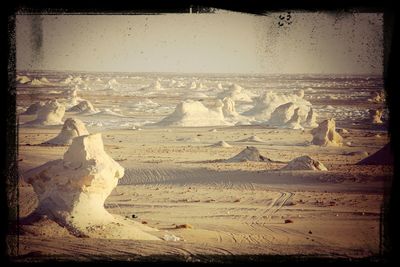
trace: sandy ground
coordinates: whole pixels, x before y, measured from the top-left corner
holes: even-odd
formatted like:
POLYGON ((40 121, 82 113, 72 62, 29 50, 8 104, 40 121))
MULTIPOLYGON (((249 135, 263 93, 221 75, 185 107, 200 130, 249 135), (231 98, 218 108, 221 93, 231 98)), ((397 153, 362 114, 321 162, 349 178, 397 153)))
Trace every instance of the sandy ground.
MULTIPOLYGON (((346 155, 350 152, 365 152, 372 154, 388 143, 389 137, 384 126, 375 126, 365 121, 334 116, 331 109, 324 108, 325 112, 318 112, 318 122, 327 118, 335 117, 338 128, 346 128, 350 133, 342 134, 345 144, 341 147, 320 147, 309 144, 312 139, 310 129, 302 130, 276 129, 263 126, 249 126, 166 128, 144 127, 139 131, 121 127, 114 129, 86 125, 90 133, 101 132, 106 152, 125 168, 125 175, 104 204, 108 211, 116 216, 158 229, 151 233, 159 237, 161 241, 144 241, 101 238, 80 238, 74 236, 54 222, 44 219, 32 225, 22 225, 19 236, 9 236, 10 244, 16 239, 16 260, 27 261, 46 259, 47 256, 77 260, 112 260, 171 259, 187 261, 209 261, 217 256, 248 255, 318 255, 326 257, 345 257, 360 258, 377 255, 380 251, 381 233, 381 211, 385 197, 384 193, 389 184, 394 169, 390 166, 360 166, 355 164, 366 156, 361 153, 346 155), (303 171, 279 171, 287 162, 302 155, 307 155, 321 162, 329 169, 325 172, 303 171), (256 146, 262 155, 282 163, 252 162, 225 163, 221 160, 232 158, 247 146, 256 146), (256 135, 265 142, 243 142, 237 141, 256 135), (209 146, 222 140, 233 147, 226 148, 209 146)), ((129 90, 120 93, 104 90, 78 91, 79 97, 91 101, 96 108, 122 108, 133 119, 156 121, 171 113, 176 104, 185 99, 171 91, 147 96, 132 95, 129 90), (149 99, 167 108, 156 111, 150 108, 140 111, 128 106, 149 99)), ((68 147, 39 145, 58 135, 62 126, 32 127, 21 126, 19 130, 18 164, 19 174, 52 160, 61 158, 68 147)), ((343 108, 356 107, 363 111, 383 107, 382 103, 378 104, 366 101, 369 93, 360 87, 358 92, 351 90, 336 90, 337 99, 321 94, 319 90, 305 92, 305 98, 318 108, 328 105, 343 108), (362 92, 366 96, 351 98, 346 98, 350 93, 362 92)), ((21 107, 27 107, 35 101, 58 98, 60 94, 51 92, 52 87, 33 87, 29 85, 18 85, 17 104, 21 107)), ((22 220, 37 207, 37 198, 30 185, 22 184, 19 188, 19 215, 22 220)), ((64 118, 75 117, 83 120, 102 121, 102 117, 89 117, 66 113, 64 118)), ((35 119, 36 115, 18 115, 19 125, 35 119)), ((212 97, 202 99, 202 103, 210 106, 215 102, 212 97)), ((114 117, 115 123, 123 122, 124 118, 114 117)), ((339 109, 335 115, 344 114, 345 109, 339 109)), ((57 84, 54 89, 66 90, 57 84)))
MULTIPOLYGON (((153 256, 168 257, 176 256, 188 261, 201 261, 212 255, 247 255, 251 254, 288 255, 320 255, 332 257, 364 257, 378 254, 380 249, 380 220, 385 188, 392 174, 392 166, 359 166, 354 164, 365 156, 359 155, 348 156, 346 152, 365 151, 371 154, 383 147, 388 141, 388 136, 383 131, 378 138, 373 130, 349 129, 349 134, 343 134, 344 140, 352 144, 341 147, 319 147, 307 144, 313 138, 308 130, 273 129, 259 126, 237 126, 231 127, 173 128, 166 129, 146 128, 140 131, 126 130, 104 130, 88 126, 89 133, 102 132, 106 152, 125 168, 125 175, 104 204, 110 213, 160 229, 153 234, 161 238, 178 237, 179 241, 142 241, 76 238, 54 223, 43 221, 42 225, 24 226, 19 237, 18 255, 25 260, 48 255, 82 260, 97 257, 106 259, 153 256), (232 157, 249 145, 258 147, 262 155, 277 161, 286 162, 298 156, 308 155, 320 161, 328 168, 329 172, 297 171, 278 171, 286 163, 245 162, 239 163, 224 163, 219 160, 232 157), (237 142, 253 135, 260 137, 265 143, 237 142), (217 148, 208 146, 223 139, 233 147, 217 148), (177 141, 178 138, 199 138, 198 142, 177 141), (176 228, 183 224, 188 224, 186 228, 176 228)), ((54 159, 61 158, 67 147, 43 146, 39 144, 57 135, 61 126, 40 128, 19 128, 19 167, 20 173, 54 159)), ((27 216, 37 206, 37 200, 31 186, 19 186, 20 218, 27 216)), ((29 116, 21 116, 20 121, 33 119, 29 116)))

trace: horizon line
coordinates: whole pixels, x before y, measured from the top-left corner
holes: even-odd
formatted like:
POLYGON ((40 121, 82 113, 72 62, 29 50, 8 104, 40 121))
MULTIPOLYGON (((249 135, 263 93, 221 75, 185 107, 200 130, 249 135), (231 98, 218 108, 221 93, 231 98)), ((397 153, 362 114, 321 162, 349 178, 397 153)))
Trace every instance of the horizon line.
POLYGON ((19 70, 15 69, 16 72, 64 72, 87 73, 120 73, 143 74, 179 74, 188 75, 195 74, 208 75, 212 74, 217 75, 258 75, 256 76, 265 75, 330 75, 353 76, 357 75, 364 76, 383 76, 385 73, 310 73, 275 73, 271 72, 271 73, 247 72, 189 72, 177 72, 155 71, 111 71, 89 70, 57 70, 43 69, 27 70, 29 69, 19 70))

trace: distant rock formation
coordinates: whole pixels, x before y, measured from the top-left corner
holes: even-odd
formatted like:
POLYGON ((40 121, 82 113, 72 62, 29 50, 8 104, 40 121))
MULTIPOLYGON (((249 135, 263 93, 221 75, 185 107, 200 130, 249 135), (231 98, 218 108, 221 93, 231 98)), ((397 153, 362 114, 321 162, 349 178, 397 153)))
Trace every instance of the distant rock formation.
POLYGON ((225 117, 236 117, 239 115, 236 111, 235 107, 235 103, 234 100, 229 97, 226 97, 222 100, 223 104, 222 110, 225 117))
POLYGON ((382 118, 381 120, 383 114, 383 110, 381 109, 371 109, 370 111, 369 109, 370 119, 371 117, 371 122, 374 124, 381 124, 383 123, 382 118))
POLYGON ((37 112, 37 118, 33 121, 27 122, 26 125, 56 125, 63 124, 62 119, 65 113, 65 107, 59 103, 55 100, 53 100, 46 102, 37 112))
POLYGON ((375 91, 371 93, 371 98, 367 100, 374 103, 383 103, 385 100, 385 93, 384 91, 380 91, 380 92, 375 91))
POLYGON ((58 145, 69 145, 73 142, 71 141, 76 137, 89 134, 84 124, 81 120, 74 118, 69 118, 65 120, 65 121, 62 129, 58 136, 43 143, 43 144, 58 145))
POLYGON ((17 75, 16 80, 18 82, 21 84, 25 84, 31 81, 32 80, 28 77, 26 76, 23 76, 17 75))
POLYGON ((251 97, 254 95, 249 92, 243 89, 240 85, 234 84, 232 84, 227 90, 222 92, 217 95, 218 98, 222 99, 226 97, 228 97, 232 99, 233 101, 252 102, 252 101, 251 97))
POLYGON ((311 107, 307 115, 305 123, 304 122, 303 126, 309 128, 313 128, 318 127, 318 123, 316 121, 317 116, 312 107, 311 107))
MULTIPOLYGON (((304 121, 311 105, 311 103, 301 97, 303 95, 295 94, 278 94, 271 91, 267 91, 261 95, 261 96, 254 100, 254 104, 253 108, 242 113, 242 115, 248 116, 252 116, 259 120, 264 120, 268 121, 271 117, 273 112, 280 106, 292 102, 295 106, 295 108, 300 108, 299 113, 302 122, 304 121)), ((287 120, 291 119, 292 114, 291 113, 287 120)))
POLYGON ((261 162, 271 162, 271 160, 266 157, 262 156, 257 148, 255 147, 248 146, 238 154, 235 156, 229 159, 225 160, 225 162, 244 162, 248 161, 261 162))
POLYGON ((321 162, 317 161, 306 155, 307 156, 304 156, 298 157, 289 162, 286 166, 280 169, 282 170, 310 170, 327 171, 327 169, 321 162))
POLYGON ((294 113, 295 107, 294 103, 290 102, 278 106, 273 112, 272 111, 271 117, 268 121, 268 124, 272 126, 282 126, 286 124, 292 117, 294 113))
POLYGON ((82 101, 76 105, 67 110, 67 112, 71 112, 88 113, 93 113, 97 112, 97 111, 89 101, 85 100, 83 101, 82 101))
POLYGON ((294 129, 298 129, 302 130, 304 129, 301 125, 300 123, 299 108, 296 108, 290 120, 286 122, 285 127, 285 128, 294 129))
POLYGON ((217 103, 217 107, 216 110, 211 110, 204 106, 201 102, 191 100, 187 100, 180 103, 176 106, 175 111, 160 121, 153 125, 166 126, 196 127, 203 126, 232 125, 225 120, 222 110, 223 104, 222 102, 217 103))
POLYGON ((312 142, 314 145, 325 146, 341 146, 343 141, 343 139, 336 131, 335 119, 327 119, 320 123, 318 127, 313 129, 311 132, 313 136, 313 138, 312 142))
POLYGON ((250 137, 239 140, 236 142, 259 142, 261 143, 266 142, 259 137, 254 135, 252 136, 250 136, 250 137))
POLYGON ((226 142, 222 140, 223 141, 220 141, 214 144, 210 145, 210 147, 224 147, 226 148, 233 147, 227 143, 226 142))
POLYGON ((38 110, 42 108, 45 104, 44 102, 40 101, 38 102, 36 102, 30 105, 26 111, 21 114, 26 115, 33 115, 37 114, 38 110))

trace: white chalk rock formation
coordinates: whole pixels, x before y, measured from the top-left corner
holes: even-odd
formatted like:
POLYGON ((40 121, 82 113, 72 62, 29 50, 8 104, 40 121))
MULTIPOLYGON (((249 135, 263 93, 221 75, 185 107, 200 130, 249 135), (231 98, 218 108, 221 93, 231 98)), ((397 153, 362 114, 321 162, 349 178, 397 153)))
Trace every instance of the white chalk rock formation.
POLYGON ((300 124, 299 108, 296 108, 292 116, 289 121, 287 121, 284 127, 286 128, 293 129, 298 129, 302 130, 304 129, 300 124))
POLYGON ((306 156, 302 156, 294 159, 281 169, 282 170, 312 170, 323 171, 327 171, 327 168, 320 162, 311 158, 312 157, 306 156))
POLYGON ((295 107, 294 103, 290 102, 288 102, 288 103, 280 105, 273 111, 269 120, 268 119, 268 124, 272 126, 284 126, 292 117, 294 113, 295 107))
POLYGON ((76 105, 67 110, 67 112, 71 112, 88 113, 96 113, 97 111, 89 101, 85 100, 83 101, 82 101, 76 105))
POLYGON ((58 145, 69 145, 73 142, 71 141, 76 137, 89 134, 84 124, 81 120, 74 118, 69 118, 65 120, 65 121, 62 129, 58 136, 43 143, 43 144, 58 145))
POLYGON ((374 103, 383 103, 385 100, 385 93, 384 91, 380 91, 380 92, 375 91, 371 93, 371 98, 367 100, 374 103))
POLYGON ((197 85, 195 81, 192 81, 188 88, 191 89, 196 89, 197 87, 197 85))
POLYGON ((30 125, 56 125, 63 124, 62 119, 65 113, 65 107, 59 103, 55 100, 52 100, 47 102, 46 101, 45 105, 40 108, 37 112, 37 118, 33 121, 28 122, 25 124, 30 125))
POLYGON ((226 142, 222 140, 223 141, 220 141, 214 144, 210 145, 210 147, 224 147, 226 148, 233 147, 227 143, 226 142))
POLYGON ((369 110, 370 118, 371 118, 371 122, 374 124, 381 124, 383 123, 382 118, 381 120, 383 114, 383 110, 381 109, 375 109, 377 110, 371 109, 373 110, 369 110))
POLYGON ((36 102, 30 105, 27 110, 23 113, 21 114, 26 115, 32 115, 37 114, 38 110, 40 110, 45 104, 44 102, 40 101, 38 102, 36 102))
POLYGON ((246 90, 245 90, 240 86, 236 84, 232 84, 229 88, 228 90, 224 91, 217 95, 218 98, 222 99, 226 97, 228 97, 232 99, 233 101, 252 102, 251 96, 255 96, 249 92, 246 90))
POLYGON ((39 201, 35 214, 44 215, 64 226, 72 233, 78 236, 111 238, 150 239, 156 240, 157 238, 132 225, 130 229, 125 221, 112 216, 105 208, 103 203, 117 185, 119 180, 124 174, 124 169, 105 152, 101 134, 88 135, 76 137, 62 159, 51 161, 41 166, 27 172, 24 176, 27 182, 32 185, 39 201))
POLYGON ((70 106, 71 105, 75 106, 76 105, 81 101, 83 101, 83 99, 79 98, 78 95, 78 88, 76 85, 74 89, 67 90, 64 94, 65 99, 66 98, 68 103, 66 104, 70 106))
POLYGON ((235 156, 229 159, 225 160, 225 162, 244 162, 248 161, 261 162, 268 162, 271 160, 261 155, 260 154, 259 150, 255 147, 247 147, 235 156))
POLYGON ((73 79, 73 76, 69 75, 69 76, 59 83, 64 84, 71 84, 73 79))
POLYGON ((49 84, 50 82, 46 77, 42 77, 40 80, 40 82, 44 83, 45 84, 49 84))
POLYGON ((160 82, 157 80, 153 83, 153 84, 149 86, 149 89, 154 90, 161 90, 163 89, 160 82))
POLYGON ((300 89, 296 91, 296 95, 300 98, 304 98, 305 93, 303 89, 300 89))
POLYGON ((313 136, 313 138, 312 143, 316 145, 323 146, 341 146, 342 144, 343 139, 336 131, 335 119, 327 119, 320 123, 318 127, 313 129, 311 132, 313 136))
POLYGON ((266 142, 259 137, 254 135, 247 138, 243 139, 242 139, 236 142, 257 142, 261 143, 266 142))
POLYGON ((33 86, 40 86, 44 84, 39 80, 35 78, 29 83, 33 86))
POLYGON ((226 117, 236 117, 240 115, 236 112, 235 106, 235 103, 233 99, 229 97, 225 97, 222 101, 223 103, 222 112, 223 110, 223 115, 226 117))
POLYGON ((242 115, 248 116, 252 116, 257 119, 262 120, 267 120, 267 121, 271 118, 271 114, 275 111, 277 107, 290 102, 294 103, 295 107, 300 107, 299 113, 301 120, 301 122, 305 121, 308 112, 312 104, 309 101, 305 100, 297 94, 277 94, 271 91, 267 91, 259 97, 255 99, 253 108, 249 110, 242 113, 242 115))
POLYGON ((18 82, 21 84, 25 84, 31 81, 32 80, 28 77, 26 76, 23 76, 17 75, 16 80, 18 82))
POLYGON ((309 128, 313 128, 318 127, 318 123, 316 122, 317 116, 313 109, 314 108, 310 108, 306 118, 305 124, 304 122, 303 126, 309 128))
POLYGON ((227 125, 231 124, 225 120, 222 112, 222 108, 221 104, 214 110, 209 109, 200 102, 191 100, 187 100, 182 102, 177 105, 174 112, 163 119, 159 122, 153 125, 166 126, 176 126, 187 127, 206 126, 227 125))

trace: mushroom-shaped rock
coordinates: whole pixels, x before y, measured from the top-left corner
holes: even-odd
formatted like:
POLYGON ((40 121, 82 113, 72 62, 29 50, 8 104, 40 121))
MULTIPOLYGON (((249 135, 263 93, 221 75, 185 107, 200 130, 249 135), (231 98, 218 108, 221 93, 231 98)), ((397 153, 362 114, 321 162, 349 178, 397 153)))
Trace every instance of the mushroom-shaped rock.
POLYGON ((63 124, 62 119, 65 113, 65 107, 59 103, 55 100, 53 100, 46 102, 37 112, 37 118, 33 121, 28 122, 25 124, 30 125, 56 125, 63 124))
POLYGON ((293 102, 289 102, 279 106, 272 112, 271 117, 268 122, 268 124, 275 126, 282 126, 286 124, 292 117, 294 113, 295 107, 294 103, 293 102))
POLYGON ((21 114, 26 115, 32 115, 37 114, 38 110, 42 108, 45 104, 44 102, 40 101, 38 102, 36 102, 30 105, 27 110, 23 113, 21 114))
POLYGON ((248 161, 261 162, 270 162, 271 160, 261 155, 260 154, 259 150, 255 147, 250 147, 248 146, 238 154, 235 156, 229 159, 225 160, 225 162, 244 162, 248 161))
POLYGON ((83 101, 82 101, 76 105, 67 110, 67 112, 71 112, 88 113, 95 113, 96 111, 92 104, 89 101, 85 100, 83 101))
POLYGON ((368 157, 365 158, 357 163, 357 165, 390 165, 394 164, 394 157, 392 149, 391 151, 390 143, 388 143, 382 148, 373 154, 368 157))
POLYGON ((105 152, 101 134, 93 134, 74 138, 72 144, 61 159, 48 162, 41 166, 27 172, 24 176, 27 182, 32 185, 34 190, 38 197, 39 203, 37 209, 33 212, 37 216, 46 216, 61 225, 66 227, 70 232, 76 235, 92 237, 104 236, 110 238, 153 239, 157 238, 135 227, 128 230, 126 223, 110 214, 103 205, 106 199, 117 185, 118 181, 124 174, 124 169, 105 152))
POLYGON ((43 143, 43 144, 60 145, 69 145, 71 144, 73 139, 76 137, 89 134, 84 124, 81 120, 74 118, 69 118, 65 120, 65 121, 62 129, 58 136, 43 143))
POLYGON ((305 127, 313 128, 318 127, 318 123, 316 122, 316 118, 317 118, 316 114, 313 109, 314 108, 310 108, 310 109, 307 114, 306 120, 304 124, 305 127))
POLYGON ((334 119, 327 119, 320 123, 318 127, 313 129, 311 132, 313 136, 313 138, 312 142, 314 145, 325 146, 341 146, 343 138, 336 132, 336 128, 334 119))
POLYGON ((373 110, 369 110, 369 113, 371 118, 371 122, 374 124, 382 124, 383 122, 381 118, 383 114, 383 110, 381 109, 375 109, 377 110, 371 109, 373 110))
POLYGON ((302 156, 294 159, 281 169, 282 170, 310 170, 327 171, 327 168, 320 162, 311 158, 312 157, 306 156, 302 156))

